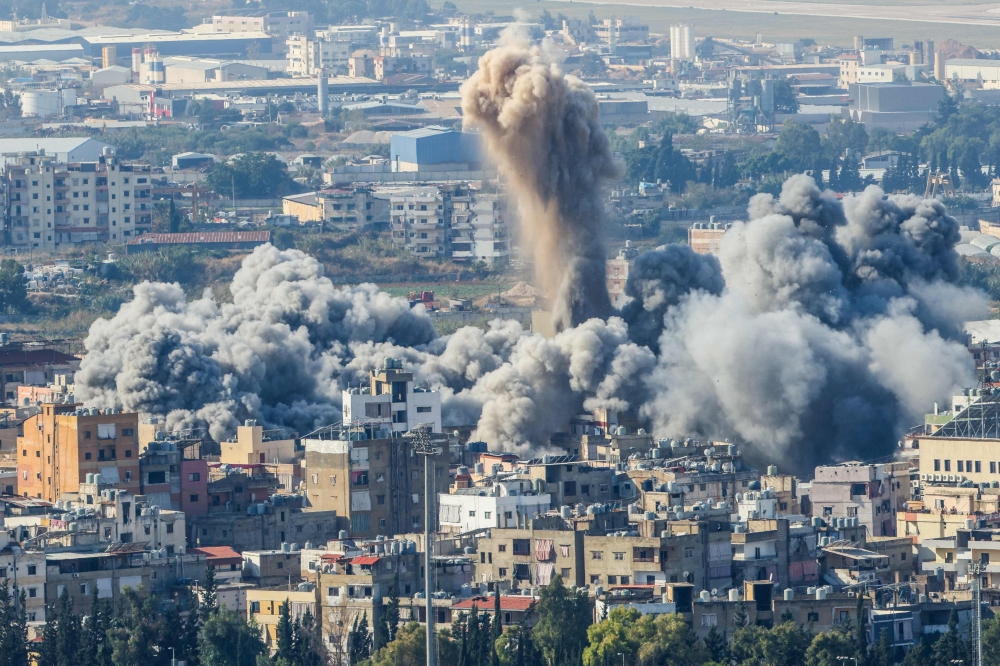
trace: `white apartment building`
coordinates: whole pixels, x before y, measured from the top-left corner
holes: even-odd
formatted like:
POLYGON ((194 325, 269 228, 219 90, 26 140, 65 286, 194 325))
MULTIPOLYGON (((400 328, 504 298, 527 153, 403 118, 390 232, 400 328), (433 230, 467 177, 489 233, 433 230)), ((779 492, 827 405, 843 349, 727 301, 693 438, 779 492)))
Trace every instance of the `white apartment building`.
POLYGON ((14 586, 25 592, 25 609, 28 622, 45 622, 45 594, 46 574, 45 553, 41 550, 26 550, 12 540, 6 530, 0 530, 0 576, 7 585, 11 595, 15 594, 14 586))
POLYGON ((491 528, 519 527, 518 520, 525 516, 533 517, 537 514, 545 514, 550 508, 552 497, 548 494, 521 494, 516 487, 510 488, 502 482, 491 488, 458 488, 451 494, 439 494, 439 520, 442 530, 457 533, 464 533, 478 529, 491 528))
POLYGON ((857 83, 889 83, 893 82, 895 73, 898 71, 905 74, 906 66, 898 63, 888 63, 884 64, 862 65, 857 68, 857 83))
POLYGON ((108 151, 99 161, 68 164, 58 162, 52 157, 37 153, 25 153, 7 165, 3 173, 2 184, 8 226, 7 233, 10 244, 14 247, 50 250, 72 244, 103 241, 124 242, 148 229, 151 223, 152 213, 150 167, 146 166, 123 164, 108 151))
POLYGON ((404 433, 423 424, 431 424, 434 434, 442 431, 440 392, 414 385, 413 373, 404 372, 402 363, 399 359, 386 358, 381 369, 370 371, 370 386, 344 390, 342 394, 342 423, 356 425, 374 423, 395 433, 404 433))
POLYGON ((314 25, 312 15, 307 12, 293 11, 284 14, 276 13, 256 16, 216 15, 212 17, 210 31, 217 33, 257 33, 262 32, 280 40, 294 33, 312 35, 314 25))
POLYGON ((390 194, 390 224, 393 243, 406 247, 411 252, 424 256, 446 257, 450 249, 451 205, 450 196, 447 200, 442 186, 428 185, 398 190, 390 194))
POLYGON ((315 38, 310 38, 304 35, 292 35, 286 39, 286 55, 288 62, 288 72, 293 75, 304 76, 315 76, 321 73, 334 74, 347 74, 348 60, 354 48, 351 42, 335 41, 327 31, 320 31, 315 38))
POLYGON ((483 261, 490 266, 498 266, 507 265, 510 260, 510 244, 505 197, 492 194, 481 194, 471 190, 465 195, 452 197, 451 243, 451 259, 456 260, 465 260, 471 262, 483 261))

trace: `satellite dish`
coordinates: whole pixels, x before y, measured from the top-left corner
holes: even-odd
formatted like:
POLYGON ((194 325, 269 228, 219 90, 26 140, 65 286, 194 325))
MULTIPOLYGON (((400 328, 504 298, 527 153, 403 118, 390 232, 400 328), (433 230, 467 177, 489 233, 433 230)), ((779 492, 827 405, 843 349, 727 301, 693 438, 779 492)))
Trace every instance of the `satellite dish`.
POLYGON ((712 596, 717 596, 718 594, 718 590, 717 588, 713 588, 711 591, 712 596))

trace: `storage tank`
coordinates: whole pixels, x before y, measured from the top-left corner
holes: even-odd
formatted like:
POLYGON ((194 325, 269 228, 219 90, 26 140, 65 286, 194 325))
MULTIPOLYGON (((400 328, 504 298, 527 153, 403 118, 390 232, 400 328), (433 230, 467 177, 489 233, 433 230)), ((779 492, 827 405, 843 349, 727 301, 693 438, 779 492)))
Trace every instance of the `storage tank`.
POLYGON ((62 96, 58 90, 27 90, 20 93, 20 98, 22 109, 22 115, 25 117, 34 117, 45 118, 61 114, 62 106, 62 96))
POLYGON ((760 103, 761 111, 767 114, 774 113, 774 79, 763 79, 761 82, 761 92, 760 103))
POLYGON ((730 602, 739 602, 739 590, 735 588, 731 588, 728 593, 728 598, 730 602))
POLYGON ((132 48, 132 56, 131 67, 133 75, 133 80, 137 80, 139 75, 141 65, 143 61, 142 49, 138 48, 132 48))
POLYGON ((117 51, 116 46, 112 45, 102 47, 102 68, 107 68, 113 66, 117 66, 117 51))

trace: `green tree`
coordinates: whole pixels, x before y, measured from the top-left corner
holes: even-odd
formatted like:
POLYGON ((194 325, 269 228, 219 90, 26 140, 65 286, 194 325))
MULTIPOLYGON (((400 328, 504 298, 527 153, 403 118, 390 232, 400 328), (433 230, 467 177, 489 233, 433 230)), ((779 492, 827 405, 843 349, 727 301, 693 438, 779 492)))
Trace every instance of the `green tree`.
POLYGON ((565 666, 578 664, 587 643, 587 630, 591 620, 590 608, 586 593, 566 588, 558 575, 550 584, 542 588, 537 609, 538 619, 532 633, 534 641, 542 654, 547 666, 565 666))
POLYGON ((245 622, 233 612, 223 608, 212 614, 205 623, 202 629, 200 645, 200 659, 202 666, 256 666, 258 656, 266 654, 266 647, 261 637, 260 629, 253 623, 245 622))
POLYGON ((661 140, 660 147, 653 170, 653 176, 649 181, 656 180, 670 184, 671 190, 676 193, 683 193, 688 182, 696 178, 695 166, 677 149, 673 147, 673 136, 667 133, 661 140))
POLYGON ((355 616, 351 630, 348 637, 348 653, 350 666, 355 666, 370 658, 372 653, 372 639, 369 628, 367 613, 363 613, 360 617, 355 616))
POLYGON ((832 169, 831 172, 831 187, 840 192, 856 192, 863 189, 864 184, 860 175, 859 164, 853 154, 848 154, 843 158, 842 165, 837 175, 836 184, 835 188, 832 178, 832 169))
POLYGON ((592 52, 588 52, 583 54, 580 61, 580 70, 583 77, 594 78, 602 76, 607 73, 607 66, 604 60, 597 54, 592 52))
POLYGON ((826 135, 822 141, 827 152, 827 157, 833 158, 842 156, 849 152, 856 155, 864 155, 869 142, 869 137, 865 129, 864 124, 856 122, 850 118, 843 119, 839 118, 833 118, 827 127, 826 135))
MULTIPOLYGON (((982 623, 982 644, 983 662, 984 666, 1000 666, 1000 617, 996 616, 988 619, 984 619, 982 623)), ((0 608, 2 608, 2 597, 0 597, 0 608)))
POLYGON ((136 590, 126 587, 120 599, 120 606, 117 616, 117 621, 109 631, 109 636, 112 653, 112 663, 116 666, 133 666, 153 663, 158 650, 157 641, 161 633, 158 623, 157 602, 154 596, 141 597, 136 590))
POLYGON ((708 652, 699 640, 693 630, 678 614, 665 614, 654 617, 647 615, 640 618, 636 624, 636 629, 640 637, 637 665, 642 666, 657 666, 668 663, 677 666, 700 666, 708 660, 708 652))
POLYGON ((168 228, 170 233, 178 233, 180 230, 182 219, 181 213, 176 209, 174 200, 172 197, 169 204, 168 223, 168 228))
POLYGON ((112 666, 112 650, 109 640, 108 633, 110 626, 112 612, 110 600, 102 599, 98 597, 96 586, 92 586, 90 611, 83 626, 83 633, 84 649, 82 659, 83 666, 112 666))
POLYGON ((835 630, 818 634, 813 638, 806 652, 805 659, 805 666, 843 666, 841 658, 855 658, 855 646, 851 636, 847 632, 835 630))
POLYGON ((24 267, 12 259, 2 259, 0 263, 0 312, 6 314, 26 312, 30 306, 27 297, 27 283, 24 273, 24 267))
POLYGON ((56 666, 78 666, 81 660, 81 637, 82 633, 80 617, 73 612, 72 603, 68 590, 64 587, 63 591, 59 598, 57 615, 54 620, 56 625, 56 666))
POLYGON ((28 666, 26 614, 24 608, 24 598, 19 599, 11 595, 8 585, 0 585, 0 642, 0 666, 28 666))
POLYGON ((296 622, 294 628, 294 650, 295 662, 297 666, 324 666, 327 662, 327 655, 323 645, 321 625, 308 607, 303 614, 301 620, 296 622))
POLYGON ((229 161, 215 164, 206 177, 206 182, 211 189, 223 196, 232 196, 234 191, 237 198, 248 199, 276 198, 295 191, 296 187, 287 171, 287 167, 272 154, 260 152, 248 152, 229 161))
POLYGON ((707 634, 704 639, 705 647, 712 662, 721 663, 725 662, 728 657, 727 645, 724 636, 718 632, 717 628, 713 625, 707 634))
MULTIPOLYGON (((37 648, 37 655, 36 666, 58 666, 57 626, 57 622, 46 622, 44 626, 40 642, 37 648)), ((47 614, 51 613, 54 614, 55 609, 51 607, 46 607, 47 614)))
POLYGON ((952 664, 956 662, 971 663, 970 645, 961 635, 958 630, 958 617, 956 611, 952 609, 947 625, 948 629, 934 644, 932 652, 933 660, 938 664, 952 664))
POLYGON ((290 602, 288 598, 279 606, 279 620, 276 629, 276 636, 277 650, 275 656, 276 659, 284 659, 289 665, 295 662, 294 645, 294 628, 290 611, 290 602))
POLYGON ((945 92, 938 104, 936 123, 940 126, 947 124, 950 119, 958 112, 959 108, 957 100, 945 88, 945 92))
POLYGON ((775 111, 780 113, 793 114, 798 113, 799 107, 795 91, 787 79, 777 79, 774 83, 773 90, 775 111))
POLYGON ((822 154, 822 145, 818 132, 808 125, 787 119, 783 124, 774 149, 787 159, 792 168, 800 172, 815 168, 818 161, 822 154))
POLYGON ((499 585, 494 588, 494 606, 489 635, 489 644, 490 662, 491 666, 499 666, 499 659, 496 650, 496 642, 503 633, 499 585))
POLYGON ((207 623, 211 616, 218 611, 217 592, 217 586, 214 567, 210 566, 206 566, 202 587, 203 591, 200 602, 199 609, 201 616, 202 623, 207 623))
MULTIPOLYGON (((379 650, 366 662, 365 666, 424 666, 426 662, 426 652, 425 648, 426 632, 424 625, 415 622, 411 622, 402 626, 397 635, 396 639, 383 648, 379 650)), ((458 646, 452 638, 450 633, 446 630, 438 632, 437 639, 439 664, 457 665, 459 659, 458 646)))

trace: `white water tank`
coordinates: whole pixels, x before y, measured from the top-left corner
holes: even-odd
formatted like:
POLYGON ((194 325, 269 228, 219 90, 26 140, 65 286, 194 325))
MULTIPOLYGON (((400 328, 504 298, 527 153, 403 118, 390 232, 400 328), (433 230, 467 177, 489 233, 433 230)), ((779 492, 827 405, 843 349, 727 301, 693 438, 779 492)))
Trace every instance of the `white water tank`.
POLYGON ((49 117, 61 114, 62 108, 61 103, 62 99, 59 90, 28 90, 21 93, 20 98, 22 109, 22 115, 26 117, 38 117, 42 118, 49 117))

